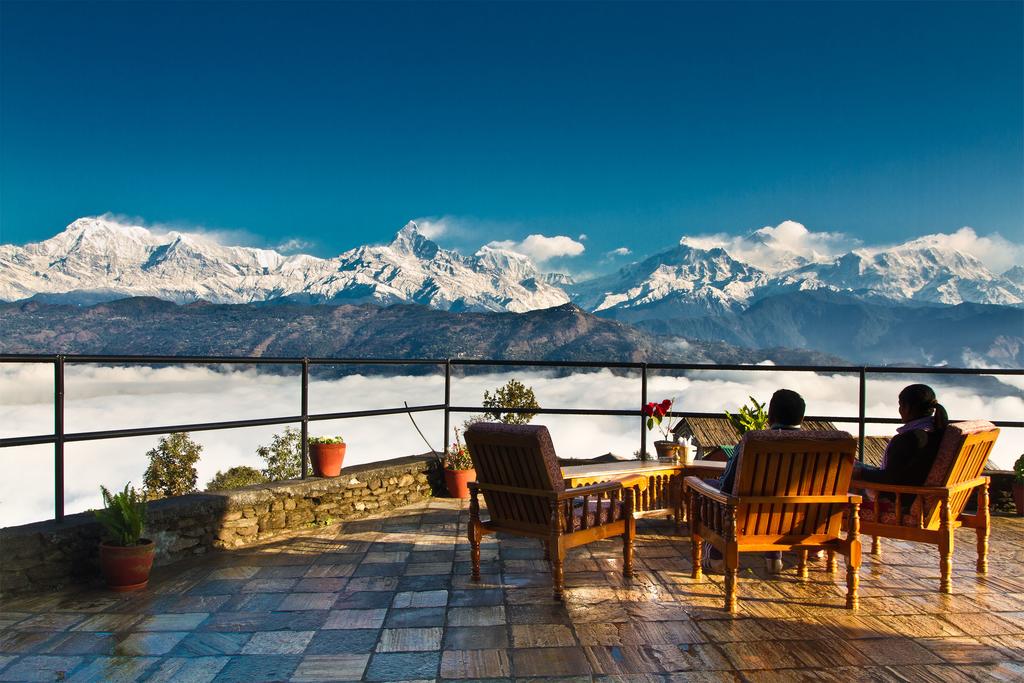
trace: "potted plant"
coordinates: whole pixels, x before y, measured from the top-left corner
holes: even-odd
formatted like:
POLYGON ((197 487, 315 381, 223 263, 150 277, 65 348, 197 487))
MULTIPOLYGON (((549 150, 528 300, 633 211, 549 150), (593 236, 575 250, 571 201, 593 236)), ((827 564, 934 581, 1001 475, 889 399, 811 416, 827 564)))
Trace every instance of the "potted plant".
POLYGON ((725 410, 725 415, 741 436, 749 431, 763 430, 769 427, 767 414, 764 403, 760 403, 753 397, 749 395, 750 405, 741 406, 737 414, 733 414, 725 410))
POLYGON ((105 487, 100 486, 105 508, 94 512, 110 540, 101 542, 99 552, 101 569, 109 587, 117 591, 130 591, 143 589, 147 585, 155 554, 155 543, 151 540, 142 538, 146 517, 146 504, 144 495, 127 484, 122 492, 111 494, 105 487))
POLYGON ((308 441, 310 458, 314 475, 320 477, 331 478, 339 476, 342 466, 346 450, 346 444, 341 436, 334 437, 309 437, 308 441))
POLYGON ((691 450, 686 443, 681 443, 675 429, 678 425, 681 417, 674 422, 666 418, 675 402, 675 398, 646 404, 643 408, 643 413, 646 417, 646 425, 648 430, 653 430, 656 426, 665 438, 654 441, 654 445, 660 459, 680 463, 688 463, 692 460, 691 450))
POLYGON ((448 447, 444 457, 444 477, 449 496, 453 498, 466 499, 470 498, 468 483, 475 480, 476 474, 468 448, 459 440, 457 428, 455 434, 455 441, 448 447))
POLYGON ((1024 516, 1024 453, 1014 462, 1014 478, 1012 487, 1017 516, 1024 516))

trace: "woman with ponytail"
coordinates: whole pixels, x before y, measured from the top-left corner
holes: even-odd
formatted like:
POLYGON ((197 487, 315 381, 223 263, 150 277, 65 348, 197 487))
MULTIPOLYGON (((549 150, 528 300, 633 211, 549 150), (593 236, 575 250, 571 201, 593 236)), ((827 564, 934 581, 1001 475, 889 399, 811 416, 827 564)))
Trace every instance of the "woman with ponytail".
MULTIPOLYGON (((945 408, 937 402, 935 393, 931 387, 923 384, 914 384, 906 387, 899 393, 899 414, 904 423, 890 441, 883 456, 881 467, 861 466, 855 474, 855 478, 876 483, 915 486, 923 485, 931 469, 939 448, 943 433, 948 423, 948 418, 945 408)), ((912 502, 913 496, 908 496, 905 507, 912 502)))

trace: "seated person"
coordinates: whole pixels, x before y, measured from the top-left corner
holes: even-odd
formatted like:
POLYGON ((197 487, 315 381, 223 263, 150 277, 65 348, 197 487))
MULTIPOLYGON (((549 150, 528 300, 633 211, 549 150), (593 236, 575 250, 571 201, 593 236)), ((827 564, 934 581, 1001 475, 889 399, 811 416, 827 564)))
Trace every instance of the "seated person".
MULTIPOLYGON (((948 418, 946 411, 937 401, 933 389, 923 383, 906 386, 899 394, 899 414, 904 423, 890 441, 883 455, 881 468, 859 463, 855 466, 854 478, 869 482, 898 485, 919 486, 924 485, 936 457, 948 418)), ((886 493, 881 495, 881 511, 886 512, 891 510, 895 495, 886 493)), ((915 496, 905 496, 902 502, 903 512, 907 514, 915 496)))
MULTIPOLYGON (((768 407, 768 421, 770 430, 799 430, 805 413, 805 401, 797 392, 786 389, 780 389, 773 394, 768 407)), ((739 457, 742 447, 742 442, 735 450, 728 462, 721 480, 710 482, 724 492, 731 493, 734 485, 739 457)), ((707 559, 707 568, 713 572, 721 572, 724 566, 721 553, 715 548, 706 543, 704 555, 707 559)), ((765 552, 766 570, 770 573, 780 573, 782 569, 782 552, 765 552)))

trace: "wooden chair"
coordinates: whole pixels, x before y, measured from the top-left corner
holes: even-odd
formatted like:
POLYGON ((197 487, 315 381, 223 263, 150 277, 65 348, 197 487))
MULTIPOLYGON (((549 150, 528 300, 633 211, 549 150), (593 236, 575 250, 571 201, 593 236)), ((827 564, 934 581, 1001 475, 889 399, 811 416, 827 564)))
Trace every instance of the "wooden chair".
POLYGON ((847 588, 846 607, 854 609, 858 606, 858 571, 861 561, 861 547, 856 521, 844 538, 840 536, 845 512, 855 521, 861 496, 848 494, 856 452, 856 440, 847 433, 839 431, 753 431, 745 434, 739 447, 736 478, 732 492, 723 492, 696 477, 687 477, 685 484, 689 501, 694 578, 701 578, 702 543, 704 539, 723 553, 725 568, 726 610, 734 613, 737 608, 737 577, 740 553, 796 550, 799 554, 799 575, 807 577, 807 550, 828 550, 828 569, 835 572, 835 552, 846 556, 847 588))
POLYGON ((564 589, 563 564, 567 549, 609 537, 623 536, 623 576, 632 577, 633 539, 636 531, 633 510, 633 492, 617 481, 566 488, 548 430, 545 426, 478 423, 466 430, 465 437, 476 471, 477 481, 469 484, 471 494, 469 534, 473 580, 480 580, 480 545, 483 534, 501 532, 540 539, 545 545, 546 557, 551 563, 555 599, 561 600, 564 589), (481 521, 479 497, 482 492, 490 519, 481 521))
POLYGON ((975 529, 977 540, 977 572, 987 572, 987 554, 990 529, 989 510, 989 478, 981 475, 1000 431, 988 421, 970 421, 950 424, 943 435, 935 461, 923 486, 886 485, 856 480, 850 483, 854 490, 862 489, 876 493, 873 503, 866 503, 860 513, 861 533, 873 536, 871 555, 881 556, 880 537, 928 543, 938 546, 940 558, 940 590, 945 593, 951 593, 951 570, 955 528, 963 526, 975 529), (971 515, 963 512, 971 493, 977 491, 977 511, 971 515), (903 511, 902 503, 912 498, 913 502, 907 514, 896 514, 903 511), (895 496, 884 502, 879 492, 895 496))

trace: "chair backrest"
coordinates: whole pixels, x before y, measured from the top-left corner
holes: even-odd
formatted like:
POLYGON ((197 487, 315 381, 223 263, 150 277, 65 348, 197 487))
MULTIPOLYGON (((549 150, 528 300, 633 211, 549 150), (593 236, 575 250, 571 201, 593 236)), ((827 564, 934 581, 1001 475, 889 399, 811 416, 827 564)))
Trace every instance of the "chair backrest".
MULTIPOLYGON (((848 492, 857 449, 856 440, 845 431, 772 430, 747 432, 741 441, 733 492, 737 496, 829 496, 842 495, 848 492)), ((846 505, 838 503, 809 503, 796 504, 772 504, 764 503, 741 505, 737 507, 737 534, 749 536, 796 537, 816 535, 839 536, 846 505)))
MULTIPOLYGON (((980 477, 1000 431, 989 421, 965 421, 949 424, 942 437, 933 465, 923 486, 949 486, 980 477)), ((910 517, 915 523, 920 519, 924 528, 937 529, 941 520, 941 509, 938 498, 933 496, 917 496, 910 510, 910 517)), ((967 490, 953 494, 950 498, 951 519, 956 519, 962 512, 973 491, 967 490)))
POLYGON ((560 493, 565 490, 562 474, 548 430, 544 425, 510 425, 498 423, 476 423, 465 431, 465 440, 474 464, 477 481, 482 484, 494 484, 521 490, 517 491, 499 491, 483 487, 483 494, 492 524, 528 531, 542 532, 550 528, 551 512, 549 498, 529 494, 525 491, 538 491, 560 493))

